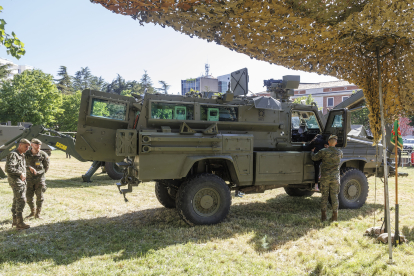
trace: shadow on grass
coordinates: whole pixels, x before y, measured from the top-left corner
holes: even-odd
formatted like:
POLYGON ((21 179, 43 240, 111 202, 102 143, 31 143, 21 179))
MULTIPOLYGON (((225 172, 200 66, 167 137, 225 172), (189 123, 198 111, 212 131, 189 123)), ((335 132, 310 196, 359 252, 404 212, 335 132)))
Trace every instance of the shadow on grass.
POLYGON ((83 180, 81 176, 72 178, 64 179, 58 179, 48 180, 46 177, 46 181, 48 188, 62 188, 71 187, 69 188, 78 187, 83 187, 104 186, 115 185, 116 182, 119 182, 119 180, 114 180, 109 177, 106 173, 97 173, 92 176, 91 179, 92 182, 83 182, 83 180))
MULTIPOLYGON (((274 249, 290 241, 294 241, 304 236, 310 231, 322 229, 329 224, 320 222, 319 198, 295 198, 284 195, 280 195, 264 203, 260 202, 244 204, 233 204, 229 216, 222 223, 215 225, 190 227, 181 220, 175 209, 155 208, 131 212, 115 217, 104 217, 60 222, 37 226, 24 231, 9 230, 3 231, 0 235, 0 240, 2 244, 2 253, 0 257, 0 263, 36 262, 48 260, 52 260, 59 265, 66 265, 87 257, 111 255, 114 261, 141 257, 176 244, 204 244, 210 241, 225 240, 245 234, 254 233, 254 237, 248 242, 258 251, 265 251, 274 249)), ((356 217, 371 215, 373 211, 380 209, 381 205, 368 204, 360 209, 340 211, 339 220, 349 220, 356 217)))

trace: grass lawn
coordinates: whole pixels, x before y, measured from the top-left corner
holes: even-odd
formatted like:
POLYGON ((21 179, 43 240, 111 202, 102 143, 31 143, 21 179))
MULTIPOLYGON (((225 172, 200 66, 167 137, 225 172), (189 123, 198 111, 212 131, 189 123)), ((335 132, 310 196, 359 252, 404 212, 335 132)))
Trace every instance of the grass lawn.
MULTIPOLYGON (((408 172, 411 176, 399 179, 400 228, 409 240, 408 243, 393 249, 395 264, 388 265, 388 245, 381 244, 369 237, 362 236, 366 228, 381 225, 383 194, 383 183, 377 178, 377 191, 375 200, 375 179, 371 176, 369 198, 363 208, 356 210, 340 210, 338 223, 320 223, 320 194, 305 198, 288 197, 282 188, 259 194, 247 195, 242 198, 234 198, 228 218, 219 225, 190 227, 181 220, 175 210, 163 208, 156 199, 152 182, 142 184, 128 195, 129 202, 125 203, 111 179, 105 174, 94 175, 91 183, 82 183, 81 176, 89 169, 90 163, 82 163, 72 159, 66 159, 64 153, 55 150, 51 157, 51 168, 47 175, 48 188, 45 197, 42 220, 25 220, 32 228, 19 232, 11 228, 11 215, 12 191, 6 179, 0 180, 0 275, 251 275, 414 275, 414 168, 400 168, 399 172, 408 172)), ((394 179, 390 179, 391 207, 395 204, 394 179)), ((29 209, 26 204, 24 215, 28 215, 29 209)), ((392 213, 392 226, 396 222, 392 213)), ((0 162, 3 169, 6 162, 0 162)))

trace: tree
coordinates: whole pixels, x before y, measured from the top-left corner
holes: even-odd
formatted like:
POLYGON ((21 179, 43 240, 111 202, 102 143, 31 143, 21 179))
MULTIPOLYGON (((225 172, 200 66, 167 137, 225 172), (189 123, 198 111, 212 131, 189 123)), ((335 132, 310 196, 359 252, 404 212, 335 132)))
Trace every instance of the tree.
POLYGON ((149 76, 146 70, 144 70, 144 73, 141 78, 140 82, 141 86, 139 90, 139 94, 143 94, 145 91, 146 89, 147 93, 154 93, 155 90, 152 84, 151 78, 149 76))
POLYGON ((15 75, 13 79, 5 81, 0 89, 0 121, 12 121, 13 125, 19 122, 30 122, 34 124, 41 124, 49 127, 53 126, 56 121, 56 116, 61 112, 62 98, 61 94, 54 84, 52 76, 44 73, 40 70, 27 70, 20 74, 15 75))
POLYGON ((73 78, 73 89, 74 91, 78 91, 78 90, 82 91, 86 89, 98 90, 100 91, 104 90, 107 85, 107 84, 103 78, 92 75, 91 71, 90 71, 89 67, 81 67, 81 69, 75 73, 75 75, 73 78))
POLYGON ((72 82, 72 78, 67 72, 67 67, 65 66, 60 66, 60 68, 57 74, 57 75, 61 77, 60 79, 55 79, 57 88, 64 94, 69 94, 73 93, 72 82))
POLYGON ((10 66, 12 65, 8 64, 3 64, 1 65, 0 66, 0 80, 5 79, 8 77, 11 72, 10 66))
POLYGON ((315 101, 311 94, 310 94, 307 96, 297 97, 299 98, 294 99, 293 103, 295 103, 299 104, 303 101, 301 100, 305 100, 305 104, 307 105, 311 105, 312 102, 316 102, 315 101))
POLYGON ((164 81, 163 82, 162 80, 158 82, 163 86, 160 88, 161 92, 162 90, 164 94, 168 94, 168 89, 169 89, 171 85, 169 85, 164 81))
POLYGON ((77 130, 77 125, 78 121, 80 104, 81 100, 81 91, 74 92, 76 93, 62 95, 63 99, 62 107, 63 113, 59 114, 56 119, 56 125, 58 130, 60 131, 73 132, 77 130))
MULTIPOLYGON (((11 35, 10 35, 5 32, 5 27, 6 23, 4 19, 0 19, 0 45, 4 45, 7 49, 7 53, 16 58, 19 59, 25 54, 24 43, 20 41, 17 37, 13 31, 11 35)), ((0 13, 2 12, 3 8, 4 7, 0 6, 0 13)))

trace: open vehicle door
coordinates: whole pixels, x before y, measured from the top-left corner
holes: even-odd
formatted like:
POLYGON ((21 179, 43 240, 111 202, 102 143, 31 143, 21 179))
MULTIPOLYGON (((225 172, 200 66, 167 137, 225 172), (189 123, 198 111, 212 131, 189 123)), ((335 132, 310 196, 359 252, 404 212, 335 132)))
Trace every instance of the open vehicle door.
POLYGON ((350 128, 350 118, 348 118, 348 109, 338 109, 336 110, 331 110, 328 114, 323 134, 323 136, 327 141, 330 135, 335 135, 338 136, 337 147, 346 147, 347 143, 347 133, 350 128))
POLYGON ((118 129, 132 129, 137 115, 137 111, 132 104, 136 102, 135 98, 115 94, 96 91, 87 89, 83 91, 81 100, 78 125, 76 137, 76 143, 75 147, 77 152, 86 160, 96 160, 110 162, 122 162, 125 157, 116 155, 116 134, 118 129))

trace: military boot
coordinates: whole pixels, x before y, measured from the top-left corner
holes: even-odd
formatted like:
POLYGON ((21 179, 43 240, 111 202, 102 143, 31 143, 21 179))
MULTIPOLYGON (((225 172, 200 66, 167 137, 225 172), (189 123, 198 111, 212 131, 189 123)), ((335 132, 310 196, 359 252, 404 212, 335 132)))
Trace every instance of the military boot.
POLYGON ((31 213, 26 217, 27 218, 25 219, 30 218, 35 216, 35 208, 33 207, 29 208, 31 209, 31 213))
POLYGON ((17 216, 15 215, 13 215, 12 227, 16 226, 17 224, 17 216))
POLYGON ((42 218, 40 215, 41 211, 41 207, 38 207, 36 210, 35 218, 39 219, 43 219, 42 218))
POLYGON ((23 218, 22 213, 18 213, 17 216, 17 222, 16 229, 18 230, 22 230, 30 228, 31 227, 23 222, 23 218))
POLYGON ((338 217, 338 211, 333 211, 333 212, 332 216, 331 221, 337 221, 338 217))
POLYGON ((321 221, 323 222, 327 220, 326 211, 327 210, 321 210, 322 215, 321 216, 321 221))

